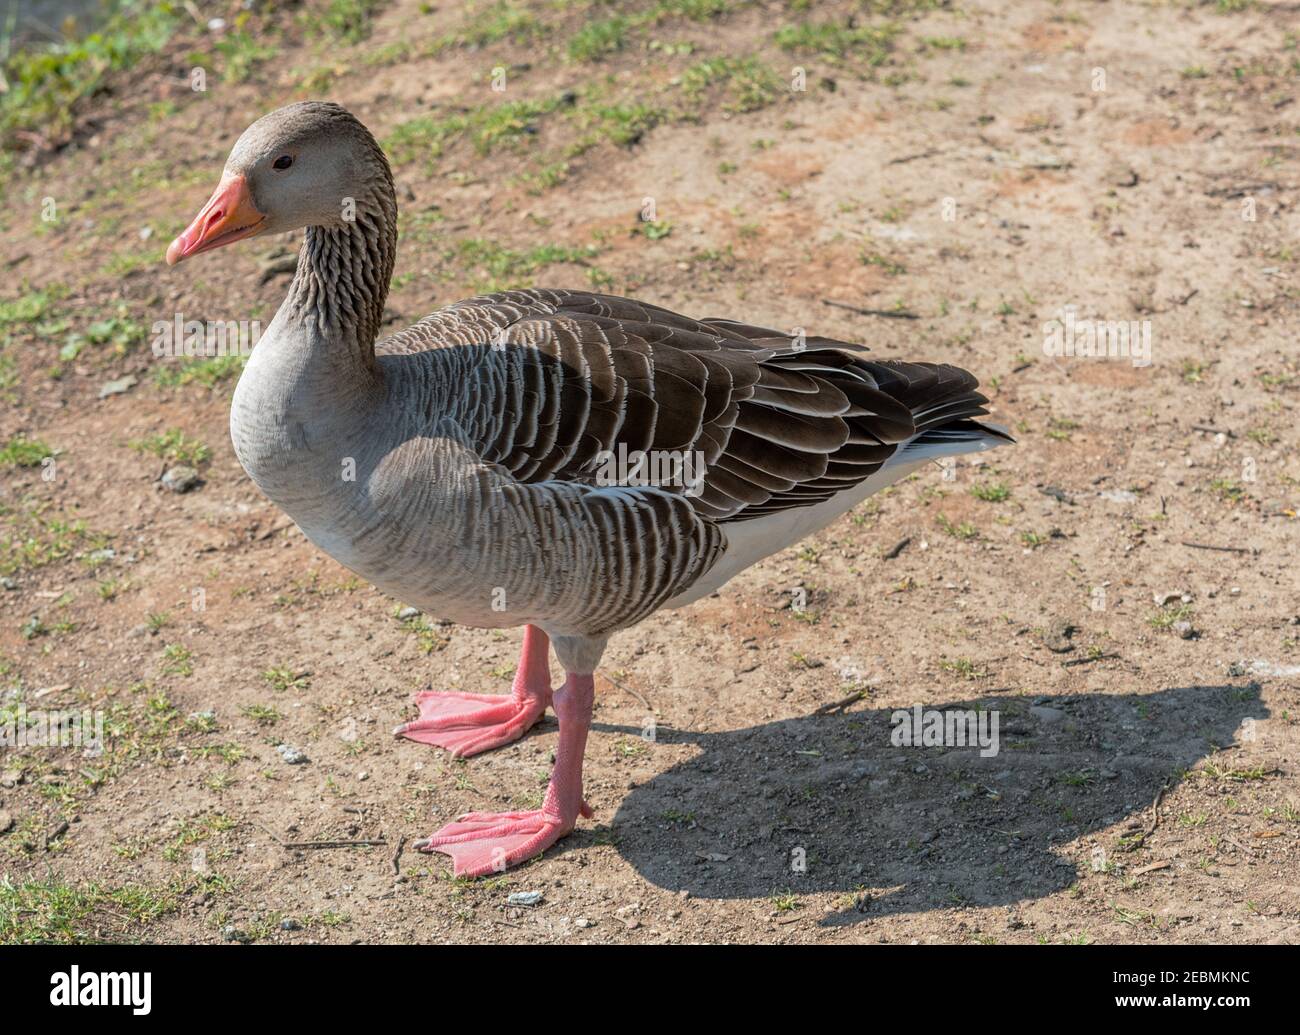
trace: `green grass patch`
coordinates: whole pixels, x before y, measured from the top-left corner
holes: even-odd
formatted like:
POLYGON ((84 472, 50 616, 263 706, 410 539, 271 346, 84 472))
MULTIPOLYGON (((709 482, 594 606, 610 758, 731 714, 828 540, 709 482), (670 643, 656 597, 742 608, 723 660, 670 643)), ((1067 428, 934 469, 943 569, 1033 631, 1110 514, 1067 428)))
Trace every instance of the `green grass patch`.
POLYGON ((377 0, 328 0, 323 10, 314 10, 304 17, 304 23, 319 30, 332 39, 355 44, 367 38, 371 30, 371 20, 374 13, 381 5, 377 0))
POLYGON ((282 666, 268 669, 263 672, 263 678, 276 692, 285 692, 289 690, 301 691, 309 688, 310 682, 307 675, 282 666))
POLYGON ((184 677, 188 677, 193 674, 192 651, 180 644, 169 644, 164 647, 161 671, 162 675, 174 675, 184 677))
POLYGON ((580 140, 568 149, 569 157, 575 157, 605 139, 618 146, 629 146, 640 141, 643 136, 667 117, 667 113, 660 107, 639 102, 622 103, 590 102, 579 105, 572 114, 572 121, 583 135, 580 140))
MULTIPOLYGON (((215 45, 216 52, 222 56, 222 78, 229 83, 238 83, 248 79, 257 65, 277 55, 279 51, 277 47, 266 42, 260 37, 243 29, 225 34, 215 45)), ((202 55, 193 55, 197 64, 202 55)))
POLYGON ((902 275, 906 273, 906 268, 903 264, 884 255, 865 248, 859 252, 859 259, 862 264, 879 268, 888 276, 893 277, 902 275))
POLYGON ((965 51, 967 47, 967 40, 961 37, 941 36, 925 37, 922 41, 922 48, 929 50, 965 51))
POLYGON ((131 443, 131 448, 142 453, 149 453, 167 461, 181 463, 196 467, 210 459, 211 453, 209 447, 201 441, 188 438, 181 429, 172 428, 131 443))
POLYGON ((666 221, 642 221, 637 223, 634 232, 650 240, 659 240, 670 236, 672 231, 672 224, 666 221))
POLYGON ((894 25, 870 26, 849 26, 831 22, 814 23, 805 22, 794 25, 782 26, 773 36, 774 42, 785 51, 795 53, 813 53, 841 61, 851 56, 857 61, 863 61, 869 67, 879 66, 888 59, 900 30, 894 25))
POLYGON ((1192 608, 1185 604, 1171 609, 1165 609, 1152 614, 1147 618, 1148 623, 1152 628, 1161 630, 1170 628, 1176 623, 1182 621, 1190 621, 1193 616, 1192 608))
POLYGON ((155 378, 158 384, 165 387, 182 387, 196 384, 210 389, 238 377, 247 362, 247 356, 234 355, 173 361, 156 367, 155 378))
POLYGON ((944 660, 940 662, 940 668, 946 672, 958 675, 968 680, 973 680, 986 677, 987 671, 978 667, 970 658, 958 658, 953 660, 944 660))
POLYGON ((266 726, 273 726, 285 716, 271 705, 247 705, 241 708, 241 713, 246 717, 251 719, 259 725, 266 726))
POLYGON ((438 38, 430 47, 431 54, 436 55, 447 49, 458 47, 481 47, 504 41, 520 45, 532 42, 549 33, 549 28, 523 5, 504 0, 475 11, 458 31, 438 38))
POLYGON ((28 880, 15 884, 7 875, 0 883, 0 944, 78 944, 140 940, 147 926, 176 908, 175 898, 172 890, 133 884, 113 889, 94 883, 75 885, 53 876, 40 880, 28 880))
POLYGON ((60 358, 66 361, 77 358, 84 345, 89 344, 120 358, 145 341, 146 329, 144 325, 128 315, 123 306, 115 315, 93 322, 85 327, 84 332, 73 331, 67 335, 64 345, 60 352, 60 358))
POLYGON ((9 575, 19 571, 37 569, 64 559, 81 550, 92 551, 103 548, 108 542, 108 537, 88 530, 84 521, 47 515, 48 505, 14 507, 0 504, 0 575, 9 575))
POLYGON ((394 162, 400 164, 419 159, 432 162, 441 157, 448 145, 462 139, 468 140, 480 155, 486 155, 504 145, 513 144, 536 133, 538 120, 554 111, 564 102, 560 97, 539 100, 527 99, 482 106, 445 116, 425 116, 410 120, 398 126, 384 143, 394 162))
POLYGON ((424 654, 430 654, 445 648, 450 642, 448 638, 440 634, 427 618, 418 614, 402 620, 402 624, 408 633, 414 635, 418 647, 424 654))
POLYGON ((56 141, 70 134, 76 105, 102 88, 107 75, 130 67, 146 56, 162 49, 181 20, 190 19, 180 3, 125 0, 100 30, 77 40, 62 41, 45 48, 24 48, 6 59, 3 70, 10 89, 0 94, 0 150, 17 150, 23 146, 25 134, 34 134, 56 141))
POLYGON ((537 246, 529 249, 512 249, 484 239, 469 239, 459 242, 450 257, 469 274, 476 291, 501 291, 531 286, 534 275, 549 266, 560 263, 584 264, 599 253, 595 246, 573 247, 550 244, 537 246))
POLYGON ((1247 497, 1247 492, 1241 485, 1229 479, 1217 479, 1210 483, 1210 490, 1226 503, 1235 504, 1243 502, 1247 497))
POLYGON ((986 502, 1003 502, 1011 497, 1011 489, 1002 482, 976 484, 970 488, 970 494, 976 498, 986 502))
POLYGON ((589 62, 598 61, 608 55, 622 49, 626 44, 629 27, 628 19, 619 14, 609 18, 588 23, 571 38, 567 47, 567 54, 571 60, 579 62, 589 62))
POLYGON ((942 531, 955 538, 962 540, 969 540, 977 538, 979 534, 977 528, 969 522, 955 523, 944 514, 939 514, 936 518, 936 522, 942 531))
POLYGON ((755 57, 737 58, 722 56, 704 60, 687 69, 681 77, 682 91, 688 99, 695 102, 700 101, 715 88, 721 88, 727 99, 724 103, 726 110, 736 113, 756 111, 775 102, 785 90, 785 82, 768 66, 755 57))
POLYGON ((59 288, 46 288, 35 290, 30 290, 14 299, 0 300, 0 332, 6 332, 15 326, 22 327, 29 327, 51 315, 54 304, 65 293, 59 288))
POLYGON ((11 403, 15 401, 15 396, 13 390, 19 384, 19 375, 16 360, 5 352, 0 350, 0 398, 11 403))
POLYGON ((657 21, 677 17, 697 22, 704 22, 749 4, 735 0, 662 0, 650 13, 650 18, 657 21))
POLYGON ((0 467, 19 467, 32 468, 41 466, 44 459, 54 455, 54 451, 46 444, 38 440, 17 436, 0 446, 0 467))

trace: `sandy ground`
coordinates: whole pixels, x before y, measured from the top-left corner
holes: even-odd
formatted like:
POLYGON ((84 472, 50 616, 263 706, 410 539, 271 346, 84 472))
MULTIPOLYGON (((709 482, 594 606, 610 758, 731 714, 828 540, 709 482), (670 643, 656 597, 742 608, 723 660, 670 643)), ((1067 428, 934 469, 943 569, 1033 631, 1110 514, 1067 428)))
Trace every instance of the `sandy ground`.
POLYGON ((278 55, 196 97, 176 85, 196 38, 179 40, 87 107, 75 142, 11 177, 0 236, 1 296, 20 312, 0 327, 0 446, 22 436, 51 446, 54 467, 0 466, 0 683, 8 709, 97 708, 109 716, 105 755, 31 747, 0 753, 0 869, 12 887, 4 935, 176 941, 1015 942, 1300 942, 1300 594, 1294 556, 1300 500, 1297 217, 1299 18, 1293 4, 1030 3, 746 5, 702 21, 666 16, 597 61, 574 60, 566 43, 606 8, 531 4, 546 32, 418 51, 484 14, 388 4, 363 43, 335 44, 276 21, 278 55), (232 140, 253 117, 295 98, 324 95, 346 104, 385 141, 410 118, 594 88, 674 110, 699 62, 754 55, 786 76, 802 66, 809 87, 748 104, 723 81, 625 141, 606 137, 562 157, 583 131, 580 108, 541 115, 520 139, 483 151, 462 136, 397 167, 404 221, 391 314, 395 325, 502 280, 624 292, 676 309, 864 341, 881 357, 950 361, 977 372, 1018 445, 915 476, 686 610, 658 615, 613 639, 600 673, 585 785, 598 815, 540 860, 493 880, 453 881, 443 857, 396 850, 463 811, 538 803, 557 738, 553 717, 515 745, 463 762, 388 735, 421 687, 506 690, 521 637, 415 618, 321 554, 250 484, 233 457, 226 429, 232 377, 176 384, 177 362, 155 360, 138 328, 173 318, 270 320, 288 279, 264 258, 290 242, 253 242, 168 270, 160 251, 206 198, 232 140), (1001 750, 893 745, 891 714, 914 706, 997 710, 1001 750), (1151 361, 1046 356, 1043 340, 1069 305, 1079 320, 1135 321, 1150 334, 1151 361), (849 20, 900 29, 882 59, 781 49, 778 27, 849 20), (173 429, 208 447, 200 489, 176 495, 158 479, 177 459, 134 446, 173 429), (577 250, 568 262, 514 262, 544 243, 577 250), (382 840, 375 847, 287 848, 320 840, 382 840), (469 241, 490 242, 503 264, 475 262, 469 241), (542 891, 538 906, 510 906, 509 894, 542 891), (488 86, 494 67, 509 74, 504 100, 488 86), (661 233, 636 223, 650 197, 661 233), (104 384, 130 375, 128 391, 100 397, 104 384), (42 224, 44 197, 63 214, 42 224), (287 765, 281 743, 309 759, 287 765))

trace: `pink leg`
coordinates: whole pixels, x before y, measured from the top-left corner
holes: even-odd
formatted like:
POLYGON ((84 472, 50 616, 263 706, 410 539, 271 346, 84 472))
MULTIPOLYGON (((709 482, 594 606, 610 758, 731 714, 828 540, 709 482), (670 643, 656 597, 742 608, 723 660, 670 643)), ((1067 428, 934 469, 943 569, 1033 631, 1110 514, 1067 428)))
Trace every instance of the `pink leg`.
POLYGON ((420 717, 394 729, 394 735, 449 749, 454 757, 465 757, 510 743, 518 739, 542 717, 551 701, 548 636, 540 629, 529 624, 525 629, 522 651, 510 696, 465 693, 423 691, 416 696, 420 717))
POLYGON ((480 876, 501 871, 540 853, 573 830, 579 815, 590 818, 594 813, 582 796, 582 761, 594 703, 594 681, 591 675, 570 675, 564 685, 554 693, 553 705, 559 719, 559 743, 556 760, 541 810, 500 813, 468 813, 434 833, 431 837, 412 846, 425 851, 439 851, 452 857, 455 876, 480 876))

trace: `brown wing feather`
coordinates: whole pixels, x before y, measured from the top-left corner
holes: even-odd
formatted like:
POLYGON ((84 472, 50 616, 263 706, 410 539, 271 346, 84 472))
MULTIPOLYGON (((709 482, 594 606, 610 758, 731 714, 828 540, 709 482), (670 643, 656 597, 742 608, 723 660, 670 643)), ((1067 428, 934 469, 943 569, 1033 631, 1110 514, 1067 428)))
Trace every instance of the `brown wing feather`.
MULTIPOLYGON (((862 346, 826 338, 793 339, 779 331, 725 320, 696 320, 647 303, 601 294, 536 289, 476 297, 449 307, 379 344, 381 356, 436 350, 458 388, 450 415, 486 462, 503 466, 524 484, 557 481, 592 485, 602 451, 702 451, 706 466, 702 492, 688 499, 698 515, 719 522, 742 520, 823 501, 871 476, 906 441, 929 428, 985 414, 985 400, 970 373, 949 365, 871 361, 862 346)), ((682 494, 682 486, 665 485, 666 492, 682 494)))

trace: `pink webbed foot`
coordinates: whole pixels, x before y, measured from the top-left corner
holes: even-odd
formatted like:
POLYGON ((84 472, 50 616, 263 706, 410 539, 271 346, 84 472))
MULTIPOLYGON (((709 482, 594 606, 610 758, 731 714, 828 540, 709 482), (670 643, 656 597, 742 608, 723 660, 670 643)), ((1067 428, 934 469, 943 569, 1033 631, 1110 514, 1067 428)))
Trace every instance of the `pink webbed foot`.
POLYGON ((436 851, 451 856, 455 876, 481 876, 499 872, 539 854, 573 830, 579 816, 592 817, 593 811, 582 795, 582 760, 594 703, 594 684, 591 675, 571 674, 565 684, 553 694, 553 702, 559 721, 559 740, 555 763, 541 810, 499 813, 468 812, 413 847, 429 852, 436 851))
MULTIPOLYGON (((567 821, 543 809, 526 811, 499 813, 474 812, 463 815, 413 846, 422 851, 444 853, 452 858, 454 876, 478 877, 500 872, 540 854, 573 830, 577 818, 567 821)), ((589 818, 594 814, 591 807, 583 800, 579 814, 589 818)))
POLYGON ((420 717, 393 730, 395 735, 448 749, 456 757, 465 757, 505 745, 518 739, 542 717, 552 699, 548 659, 549 641, 544 631, 530 625, 525 628, 521 657, 512 692, 509 696, 451 692, 423 691, 416 696, 420 717))
POLYGON ((512 695, 507 696, 452 692, 444 693, 425 691, 418 694, 416 699, 420 712, 419 718, 396 727, 394 734, 422 743, 444 747, 455 757, 466 757, 511 743, 524 735, 545 713, 548 701, 540 694, 512 695))

